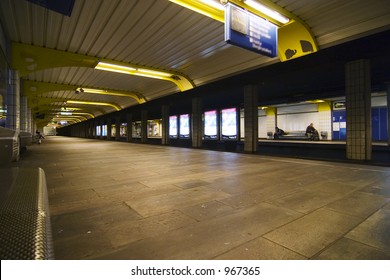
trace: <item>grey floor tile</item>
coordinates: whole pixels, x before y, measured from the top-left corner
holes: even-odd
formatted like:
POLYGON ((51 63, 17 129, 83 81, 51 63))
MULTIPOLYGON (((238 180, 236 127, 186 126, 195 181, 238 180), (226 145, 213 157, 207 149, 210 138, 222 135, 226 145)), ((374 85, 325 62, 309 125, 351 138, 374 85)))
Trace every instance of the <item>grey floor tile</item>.
POLYGON ((216 201, 211 201, 209 202, 208 202, 192 206, 181 209, 182 212, 191 217, 199 221, 207 220, 233 213, 234 212, 234 208, 223 203, 216 201))
POLYGON ((167 193, 164 194, 146 197, 142 199, 131 200, 126 202, 129 206, 145 217, 176 209, 179 209, 194 205, 228 197, 229 195, 223 192, 214 190, 206 187, 195 187, 197 188, 186 189, 179 191, 167 193))
POLYGON ((355 192, 346 196, 341 199, 327 205, 325 208, 351 215, 359 217, 366 218, 382 207, 390 201, 390 198, 386 198, 382 196, 376 195, 370 193, 360 192, 355 192))
POLYGON ((361 220, 357 218, 328 210, 320 209, 279 228, 265 235, 264 237, 289 249, 307 257, 310 258, 323 249, 343 236, 360 222, 361 220))
POLYGON ((389 254, 367 245, 347 238, 342 238, 315 257, 315 259, 324 260, 390 260, 390 254, 389 254))
POLYGON ((276 200, 272 200, 271 203, 276 205, 294 210, 303 213, 309 213, 328 204, 333 201, 343 196, 339 194, 332 194, 327 192, 317 191, 297 191, 290 195, 288 195, 276 200))
POLYGON ((259 204, 259 205, 241 210, 229 215, 222 216, 222 217, 204 221, 152 238, 146 239, 133 243, 114 253, 100 256, 103 259, 210 259, 263 234, 274 228, 289 222, 301 216, 293 211, 276 207, 266 204, 259 204))
POLYGON ((305 260, 305 257, 266 239, 260 237, 255 239, 241 245, 231 250, 216 257, 215 259, 220 260, 230 260, 234 259, 241 260, 305 260))
POLYGON ((386 253, 390 253, 390 210, 386 209, 381 209, 376 212, 366 220, 346 235, 346 237, 351 239, 385 251, 386 253))

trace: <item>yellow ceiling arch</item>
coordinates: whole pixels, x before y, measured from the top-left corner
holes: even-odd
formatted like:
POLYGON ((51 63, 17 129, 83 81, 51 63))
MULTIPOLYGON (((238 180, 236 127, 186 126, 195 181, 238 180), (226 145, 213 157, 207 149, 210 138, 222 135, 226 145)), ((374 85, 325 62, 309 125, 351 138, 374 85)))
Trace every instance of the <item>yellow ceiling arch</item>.
MULTIPOLYGON (((73 67, 71 66, 94 68, 99 64, 109 64, 113 67, 126 67, 135 71, 126 71, 125 74, 137 75, 145 77, 161 79, 172 82, 182 91, 192 89, 194 86, 193 82, 185 76, 179 73, 146 67, 141 66, 134 64, 127 63, 110 60, 102 59, 95 57, 83 55, 52 49, 13 42, 12 45, 12 67, 18 70, 21 77, 25 76, 36 71, 52 68, 61 67, 73 67), (166 75, 159 75, 160 72, 166 75)), ((96 68, 102 70, 113 71, 108 69, 96 68)))
MULTIPOLYGON (((65 90, 69 90, 73 91, 80 90, 82 87, 70 85, 43 82, 39 82, 28 80, 23 80, 23 86, 24 94, 27 96, 42 94, 42 93, 49 92, 65 90)), ((99 94, 117 96, 122 96, 132 98, 136 100, 139 104, 146 103, 146 98, 142 94, 134 92, 123 91, 107 89, 88 89, 90 90, 83 89, 84 93, 99 94)))

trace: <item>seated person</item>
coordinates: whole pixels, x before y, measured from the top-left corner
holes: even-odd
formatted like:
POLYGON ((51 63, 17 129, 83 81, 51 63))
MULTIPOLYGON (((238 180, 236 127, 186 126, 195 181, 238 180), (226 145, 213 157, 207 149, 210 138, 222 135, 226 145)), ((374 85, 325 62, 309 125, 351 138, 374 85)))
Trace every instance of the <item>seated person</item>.
POLYGON ((312 122, 306 129, 306 134, 309 138, 311 140, 319 140, 319 135, 318 131, 314 128, 314 126, 312 122))
POLYGON ((280 136, 287 134, 281 129, 277 127, 275 127, 274 139, 279 139, 279 135, 280 136))

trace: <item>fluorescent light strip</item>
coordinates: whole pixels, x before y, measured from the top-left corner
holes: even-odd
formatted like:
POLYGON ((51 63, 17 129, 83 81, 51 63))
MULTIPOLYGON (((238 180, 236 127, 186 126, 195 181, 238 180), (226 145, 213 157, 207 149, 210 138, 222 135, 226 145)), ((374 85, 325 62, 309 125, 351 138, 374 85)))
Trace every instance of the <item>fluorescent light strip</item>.
POLYGON ((146 69, 139 68, 138 70, 137 68, 137 71, 142 73, 151 74, 153 76, 157 75, 155 76, 171 77, 172 75, 173 74, 158 71, 146 69))
POLYGON ((199 0, 199 1, 204 3, 205 4, 222 11, 224 11, 225 7, 221 4, 218 2, 211 0, 199 0))
POLYGON ((116 105, 109 103, 97 102, 81 101, 71 100, 67 100, 66 103, 73 104, 83 104, 90 105, 105 106, 109 106, 114 107, 118 112, 121 108, 116 105))
MULTIPOLYGON (((208 2, 212 1, 200 0, 197 6, 195 3, 187 3, 191 1, 185 0, 169 0, 169 1, 196 12, 204 15, 221 22, 224 22, 224 11, 219 8, 214 7, 213 5, 208 2), (204 7, 201 6, 207 6, 210 8, 208 10, 204 7)), ((216 4, 215 2, 214 5, 216 4)))
POLYGON ((141 68, 136 68, 123 66, 109 63, 101 62, 99 62, 95 68, 95 69, 108 71, 127 74, 134 75, 144 76, 147 77, 161 79, 169 79, 172 75, 171 73, 153 70, 141 68))
POLYGON ((249 6, 257 10, 273 19, 274 19, 284 24, 288 23, 290 20, 290 19, 271 9, 256 1, 252 0, 245 0, 244 3, 249 6))
POLYGON ((79 88, 76 90, 81 91, 81 89, 86 93, 92 93, 105 95, 122 96, 132 97, 127 94, 123 93, 108 91, 109 90, 104 90, 88 88, 79 88))
POLYGON ((136 71, 136 68, 124 66, 108 63, 103 62, 99 62, 95 68, 101 70, 113 71, 116 72, 127 73, 131 72, 136 71))

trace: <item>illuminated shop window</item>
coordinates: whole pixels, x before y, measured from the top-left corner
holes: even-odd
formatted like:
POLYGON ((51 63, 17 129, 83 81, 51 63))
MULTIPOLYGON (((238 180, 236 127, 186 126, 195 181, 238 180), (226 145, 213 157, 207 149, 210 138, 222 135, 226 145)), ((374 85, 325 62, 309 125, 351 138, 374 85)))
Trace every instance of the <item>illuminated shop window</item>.
POLYGON ((113 124, 111 126, 111 137, 116 137, 116 126, 117 125, 113 124))
POLYGON ((136 121, 138 122, 133 122, 132 125, 132 137, 135 138, 141 138, 141 121, 136 121))
POLYGON ((162 136, 162 128, 161 119, 156 119, 154 120, 148 120, 148 138, 161 138, 162 136))
POLYGON ((121 123, 120 126, 120 137, 127 137, 127 123, 121 123))

